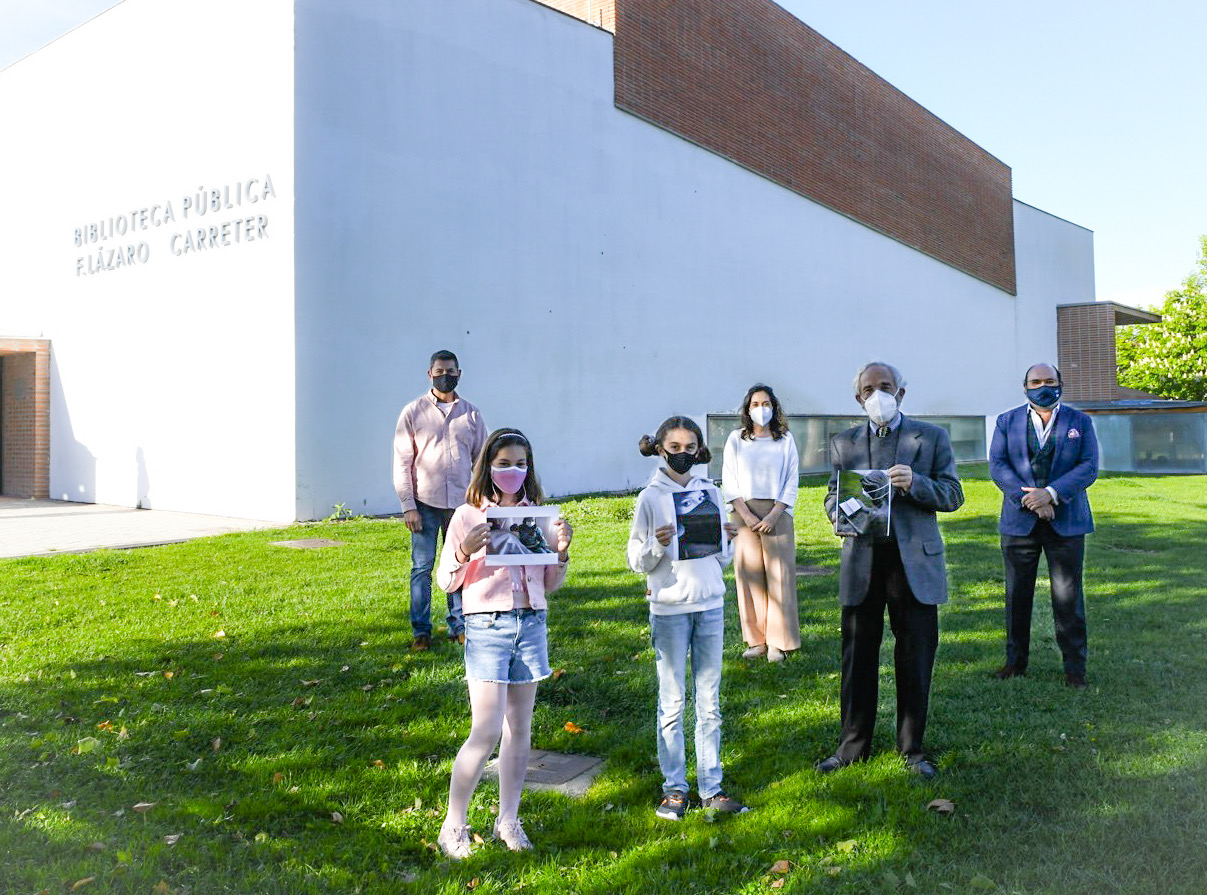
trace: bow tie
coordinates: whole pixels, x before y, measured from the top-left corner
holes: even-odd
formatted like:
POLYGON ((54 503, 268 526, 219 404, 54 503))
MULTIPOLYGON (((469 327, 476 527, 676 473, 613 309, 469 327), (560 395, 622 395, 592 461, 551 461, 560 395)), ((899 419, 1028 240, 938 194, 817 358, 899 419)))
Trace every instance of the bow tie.
POLYGON ((887 425, 883 425, 878 427, 876 431, 876 436, 879 438, 883 438, 891 434, 891 428, 887 425))

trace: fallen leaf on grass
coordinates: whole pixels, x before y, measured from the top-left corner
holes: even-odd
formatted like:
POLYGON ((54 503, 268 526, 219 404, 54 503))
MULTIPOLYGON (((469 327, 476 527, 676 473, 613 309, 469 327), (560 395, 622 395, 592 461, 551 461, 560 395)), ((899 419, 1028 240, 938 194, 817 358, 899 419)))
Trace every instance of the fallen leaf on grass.
POLYGON ((481 881, 479 877, 474 877, 466 884, 467 888, 471 890, 475 889, 479 886, 481 881))
POLYGON ((775 880, 770 884, 770 888, 779 889, 783 887, 785 882, 784 878, 780 877, 775 880))
POLYGON ((113 729, 112 722, 108 720, 104 720, 97 725, 97 730, 108 731, 113 729))
POLYGON ((71 800, 61 803, 60 806, 61 808, 69 810, 75 807, 77 803, 77 800, 71 800))
POLYGON ((373 684, 364 684, 360 689, 365 692, 370 692, 373 688, 373 684))
POLYGON ((331 814, 331 818, 333 822, 337 824, 341 824, 344 822, 344 818, 341 813, 337 811, 333 811, 331 814))
POLYGON ((91 843, 86 847, 88 851, 97 852, 102 852, 107 848, 104 842, 96 841, 91 843))
POLYGON ((226 634, 224 630, 220 630, 211 635, 215 639, 220 639, 225 638, 226 634))
POLYGON ((94 737, 85 737, 77 742, 76 746, 72 750, 73 754, 85 754, 96 750, 101 744, 99 740, 94 737))
POLYGON ((839 850, 848 853, 852 853, 858 848, 858 841, 853 839, 848 839, 837 843, 836 846, 839 850))
POLYGON ((96 877, 92 876, 92 877, 83 878, 77 881, 70 887, 70 891, 75 891, 95 881, 96 877))
POLYGON ((373 762, 373 768, 383 769, 385 768, 385 764, 383 760, 378 759, 373 762))
POLYGON ((157 673, 154 671, 138 671, 140 672, 135 672, 136 676, 143 677, 149 677, 154 675, 157 673))
POLYGON ((272 781, 275 784, 280 782, 285 779, 285 773, 277 771, 273 774, 272 781))
POLYGON ((581 734, 585 730, 571 721, 567 721, 564 726, 564 729, 571 734, 581 734))
POLYGON ((955 804, 949 800, 940 798, 936 798, 926 805, 928 809, 942 815, 949 815, 954 813, 956 809, 955 804))
POLYGON ((152 890, 152 895, 174 895, 174 891, 164 880, 160 880, 152 890))
POLYGON ((990 879, 982 874, 978 873, 972 877, 969 884, 975 888, 988 890, 997 888, 996 884, 990 879))
POLYGON ((475 832, 472 837, 474 842, 477 844, 483 844, 484 842, 483 838, 479 834, 475 832))
POLYGON ((345 673, 349 671, 351 666, 345 665, 340 668, 340 673, 345 673))
POLYGON ((168 670, 163 672, 164 679, 172 679, 174 676, 174 671, 168 670))
POLYGON ((220 736, 212 740, 211 745, 213 751, 217 752, 221 749, 222 745, 222 740, 220 736))
POLYGON ((214 661, 221 661, 224 657, 224 653, 215 653, 212 657, 214 661))
POLYGON ((132 810, 144 814, 157 805, 157 803, 145 802, 140 802, 132 806, 132 810))
POLYGON ((163 837, 164 843, 170 846, 175 845, 181 838, 182 834, 168 834, 163 837))
POLYGON ((122 741, 129 739, 130 735, 127 728, 123 725, 120 729, 117 734, 117 738, 122 741))
POLYGON ((313 697, 300 697, 300 696, 291 701, 291 706, 296 709, 308 707, 311 704, 313 697))
POLYGON ((305 687, 310 687, 315 686, 320 683, 323 679, 311 679, 313 680, 302 679, 301 684, 305 687))
POLYGON ((203 760, 200 756, 195 761, 186 763, 186 766, 189 771, 197 771, 203 760))
POLYGON ((557 679, 565 674, 565 668, 559 668, 552 672, 551 678, 557 679))
POLYGON ((768 872, 775 874, 787 874, 790 870, 790 862, 785 859, 781 859, 773 864, 768 872))

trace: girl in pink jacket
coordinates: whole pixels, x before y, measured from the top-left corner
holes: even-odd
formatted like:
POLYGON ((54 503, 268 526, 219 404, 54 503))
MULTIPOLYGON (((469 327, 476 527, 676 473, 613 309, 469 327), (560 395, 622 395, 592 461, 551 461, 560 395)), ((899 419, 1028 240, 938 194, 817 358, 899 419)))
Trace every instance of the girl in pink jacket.
POLYGON ((514 852, 533 848, 518 819, 518 806, 530 751, 531 725, 537 682, 549 676, 546 621, 546 594, 559 588, 565 579, 572 528, 560 518, 553 527, 557 562, 553 565, 485 565, 492 529, 486 518, 486 508, 536 505, 543 499, 529 442, 517 429, 500 429, 490 434, 474 466, 465 502, 452 516, 437 572, 439 586, 448 593, 460 587, 466 624, 465 663, 471 707, 471 731, 453 763, 447 812, 436 843, 446 856, 458 861, 470 855, 472 836, 467 820, 468 805, 488 759, 502 735, 499 756, 499 808, 493 834, 514 852))

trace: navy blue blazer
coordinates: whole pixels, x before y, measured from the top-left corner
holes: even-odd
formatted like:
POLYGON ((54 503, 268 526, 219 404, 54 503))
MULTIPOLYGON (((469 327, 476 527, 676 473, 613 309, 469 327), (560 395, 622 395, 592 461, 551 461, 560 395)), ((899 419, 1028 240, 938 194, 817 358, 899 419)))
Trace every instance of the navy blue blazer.
MULTIPOLYGON (((1057 413, 1056 423, 1050 436, 1056 442, 1049 483, 1059 496, 1051 526, 1060 536, 1081 535, 1093 531, 1093 520, 1086 489, 1097 479, 1099 459, 1098 445, 1091 417, 1062 403, 1057 413)), ((1028 454, 1029 405, 1024 404, 998 416, 989 453, 990 475, 1004 495, 998 532, 1009 535, 1026 535, 1032 531, 1039 517, 1022 507, 1023 487, 1035 487, 1028 454)))

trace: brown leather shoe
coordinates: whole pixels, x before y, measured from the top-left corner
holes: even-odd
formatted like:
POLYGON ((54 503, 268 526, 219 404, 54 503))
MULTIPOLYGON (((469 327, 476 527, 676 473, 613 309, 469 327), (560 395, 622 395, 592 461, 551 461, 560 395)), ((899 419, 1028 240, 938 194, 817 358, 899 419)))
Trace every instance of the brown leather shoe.
POLYGON ((411 651, 417 652, 430 650, 431 646, 430 635, 416 635, 411 645, 411 651))
POLYGON ((1084 675, 1072 674, 1066 673, 1065 678, 1065 682, 1066 686, 1076 689, 1087 689, 1089 685, 1088 681, 1084 675))
POLYGON ((1026 668, 1010 664, 1006 664, 993 672, 992 677, 999 680, 1003 680, 1015 677, 1026 677, 1026 668))

